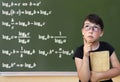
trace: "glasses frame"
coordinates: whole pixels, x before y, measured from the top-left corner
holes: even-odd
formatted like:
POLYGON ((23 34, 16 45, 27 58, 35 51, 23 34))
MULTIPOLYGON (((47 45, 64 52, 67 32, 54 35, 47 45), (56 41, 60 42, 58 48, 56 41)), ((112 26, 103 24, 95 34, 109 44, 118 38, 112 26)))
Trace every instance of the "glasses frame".
POLYGON ((82 27, 86 30, 84 31, 90 31, 92 28, 92 31, 97 32, 102 29, 101 28, 99 25, 95 25, 91 26, 91 25, 86 24, 82 27))

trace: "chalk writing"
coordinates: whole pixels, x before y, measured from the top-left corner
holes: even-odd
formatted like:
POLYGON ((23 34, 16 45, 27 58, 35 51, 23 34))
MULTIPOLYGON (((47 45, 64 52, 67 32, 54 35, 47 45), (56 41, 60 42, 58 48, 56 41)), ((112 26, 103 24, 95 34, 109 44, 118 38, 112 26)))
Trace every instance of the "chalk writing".
POLYGON ((23 58, 24 55, 31 55, 35 54, 35 49, 30 50, 26 49, 25 49, 21 46, 20 50, 14 49, 10 50, 12 51, 6 49, 2 49, 2 54, 5 55, 11 56, 14 55, 18 55, 16 54, 20 55, 20 58, 23 58))
POLYGON ((54 54, 59 56, 59 58, 62 58, 62 54, 63 55, 69 56, 73 54, 75 52, 72 50, 65 50, 61 48, 57 49, 59 50, 51 49, 47 51, 48 50, 39 49, 38 51, 34 49, 30 50, 28 49, 24 49, 22 45, 20 49, 21 50, 13 49, 11 51, 6 49, 2 49, 2 54, 5 55, 9 56, 10 57, 13 55, 18 55, 16 54, 20 55, 20 58, 23 58, 25 54, 26 55, 30 56, 36 54, 47 56, 50 55, 54 55, 54 54), (37 52, 38 52, 38 53, 37 54, 37 52))
POLYGON ((26 33, 24 32, 20 32, 19 30, 18 35, 10 35, 12 36, 8 35, 2 34, 2 38, 3 40, 7 40, 10 41, 8 40, 18 39, 18 43, 25 44, 29 43, 30 41, 31 36, 30 38, 30 32, 26 33))
POLYGON ((45 22, 41 22, 43 23, 36 21, 31 21, 33 22, 29 21, 19 21, 21 20, 17 21, 16 21, 12 18, 10 22, 8 21, 2 21, 2 26, 9 27, 12 29, 14 29, 15 26, 18 26, 27 27, 31 25, 35 26, 42 27, 45 25, 45 22))
POLYGON ((45 41, 50 39, 54 39, 54 42, 58 44, 61 44, 66 43, 67 36, 63 36, 61 31, 59 31, 59 35, 57 36, 55 36, 47 34, 46 36, 44 35, 40 35, 39 33, 38 38, 38 39, 43 40, 45 41))
POLYGON ((23 63, 18 63, 14 62, 10 63, 4 63, 3 61, 2 66, 4 68, 10 69, 15 67, 20 68, 30 68, 31 69, 36 67, 36 63, 34 61, 31 65, 31 63, 25 63, 27 62, 23 63))
POLYGON ((46 56, 54 54, 56 54, 60 57, 58 58, 62 58, 62 54, 63 55, 71 56, 74 52, 73 50, 68 51, 70 50, 64 50, 61 48, 60 48, 57 50, 51 49, 47 51, 41 49, 40 51, 39 49, 39 54, 42 55, 46 56))
MULTIPOLYGON (((8 32, 2 31, 1 36, 2 42, 4 46, 2 46, 1 50, 0 50, 2 54, 0 54, 1 58, 4 56, 5 57, 9 59, 10 58, 11 60, 16 58, 16 61, 7 61, 3 62, 3 61, 0 62, 2 67, 0 67, 1 68, 7 69, 18 68, 25 68, 32 69, 38 66, 37 63, 40 62, 33 59, 32 59, 34 56, 34 58, 38 57, 40 61, 41 56, 46 58, 47 57, 52 56, 50 55, 56 56, 60 59, 64 58, 64 56, 71 56, 74 52, 74 50, 72 49, 64 49, 63 46, 69 41, 66 39, 70 38, 66 35, 62 35, 64 34, 63 31, 59 30, 55 30, 58 32, 56 35, 54 35, 47 30, 48 28, 47 24, 48 26, 49 18, 48 20, 46 19, 53 16, 51 16, 54 12, 50 9, 46 8, 42 9, 44 7, 41 7, 43 2, 39 0, 40 1, 25 1, 27 2, 20 1, 22 2, 11 0, 13 1, 2 1, 0 6, 1 8, 1 15, 2 19, 1 21, 1 25, 0 29, 5 30, 8 32), (57 47, 49 47, 49 49, 46 49, 46 43, 52 41, 53 41, 53 44, 57 47), (45 48, 43 45, 42 47, 40 46, 33 47, 36 42, 38 42, 37 44, 39 45, 41 41, 45 41, 42 43, 45 43, 45 48), (11 45, 9 48, 8 44, 6 47, 6 43, 9 44, 9 42, 12 43, 13 47, 11 45), (27 59, 25 58, 30 58, 29 60, 32 60, 30 63, 26 62, 27 59), (44 32, 42 32, 42 30, 47 31, 47 34, 44 34, 44 32), (16 45, 13 44, 15 40, 16 44, 16 45), (24 60, 25 61, 20 61, 20 60, 24 60), (35 31, 38 30, 37 32, 35 31), (27 28, 29 29, 26 29, 27 28), (17 63, 18 62, 20 63, 17 63)), ((54 28, 49 28, 52 29, 54 28)), ((46 4, 45 6, 47 6, 46 4)))
POLYGON ((7 16, 11 16, 18 15, 18 16, 25 15, 31 15, 29 16, 38 15, 43 15, 47 16, 51 14, 52 12, 53 11, 40 10, 34 10, 36 9, 32 10, 25 10, 27 9, 23 10, 19 9, 17 10, 11 9, 9 10, 2 10, 2 14, 7 16))
POLYGON ((30 2, 32 1, 28 2, 15 2, 11 1, 10 3, 6 2, 2 2, 2 6, 4 7, 8 7, 8 8, 12 7, 16 7, 25 6, 23 7, 30 6, 28 7, 36 6, 36 7, 40 6, 41 2, 42 1, 36 2, 30 2))

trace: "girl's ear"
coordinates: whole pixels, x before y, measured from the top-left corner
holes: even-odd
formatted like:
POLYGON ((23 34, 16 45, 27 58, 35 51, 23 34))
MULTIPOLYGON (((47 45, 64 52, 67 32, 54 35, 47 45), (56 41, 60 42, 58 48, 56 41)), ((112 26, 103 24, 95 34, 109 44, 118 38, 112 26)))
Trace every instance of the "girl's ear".
POLYGON ((82 34, 83 35, 84 35, 83 31, 82 34))
POLYGON ((104 36, 102 35, 101 33, 100 37, 104 36))
POLYGON ((102 37, 104 33, 104 31, 102 31, 100 35, 100 37, 102 37))
POLYGON ((82 35, 84 35, 84 33, 83 28, 81 29, 82 35))

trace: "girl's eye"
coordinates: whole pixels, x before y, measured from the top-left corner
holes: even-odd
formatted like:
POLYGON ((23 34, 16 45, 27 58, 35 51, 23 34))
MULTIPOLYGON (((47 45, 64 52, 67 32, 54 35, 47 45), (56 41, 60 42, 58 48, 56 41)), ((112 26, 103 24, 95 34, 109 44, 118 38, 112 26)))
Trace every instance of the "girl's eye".
POLYGON ((94 28, 99 28, 96 26, 94 26, 94 28))
POLYGON ((87 27, 89 27, 89 25, 84 26, 87 27))

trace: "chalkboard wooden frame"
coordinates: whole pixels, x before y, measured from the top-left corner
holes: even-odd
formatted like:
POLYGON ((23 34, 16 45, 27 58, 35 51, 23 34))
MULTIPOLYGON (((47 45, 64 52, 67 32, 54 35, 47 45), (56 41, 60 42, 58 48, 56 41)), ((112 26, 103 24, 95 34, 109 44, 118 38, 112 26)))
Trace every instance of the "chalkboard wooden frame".
POLYGON ((53 72, 47 71, 49 72, 45 71, 47 72, 0 72, 0 76, 77 76, 77 72, 73 72, 67 71, 69 72, 65 71, 67 72, 61 72, 51 71, 53 72))

